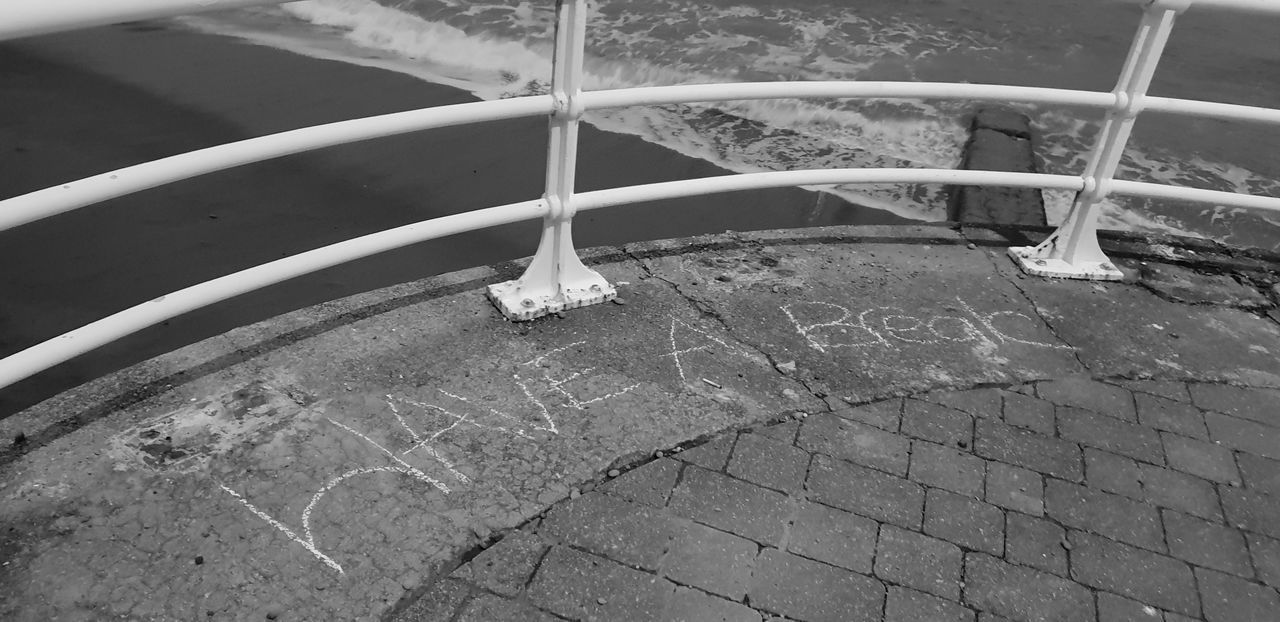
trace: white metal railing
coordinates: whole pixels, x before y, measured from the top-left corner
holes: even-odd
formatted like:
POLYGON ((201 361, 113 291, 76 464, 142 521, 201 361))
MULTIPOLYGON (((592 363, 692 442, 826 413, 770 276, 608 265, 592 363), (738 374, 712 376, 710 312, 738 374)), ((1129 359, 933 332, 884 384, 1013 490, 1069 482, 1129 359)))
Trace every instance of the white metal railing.
MULTIPOLYGON (((558 0, 552 94, 423 109, 298 129, 173 156, 0 201, 0 230, 152 187, 232 167, 323 147, 446 126, 550 114, 546 192, 540 199, 432 219, 349 240, 260 265, 148 301, 0 360, 0 388, 105 344, 181 314, 282 281, 395 248, 458 233, 542 217, 543 231, 538 251, 522 278, 490 286, 488 295, 509 319, 526 319, 615 297, 613 286, 579 261, 572 242, 571 223, 576 211, 705 194, 776 187, 868 183, 938 183, 956 185, 1006 186, 1077 191, 1077 198, 1065 222, 1038 247, 1008 249, 1025 271, 1035 274, 1076 278, 1114 279, 1120 276, 1096 244, 1097 203, 1111 193, 1280 211, 1280 199, 1112 179, 1137 114, 1151 111, 1280 125, 1280 109, 1147 96, 1146 92, 1177 14, 1192 6, 1280 13, 1277 0, 1140 0, 1145 11, 1115 90, 1104 92, 956 83, 852 82, 747 83, 668 86, 581 92, 587 0, 558 0), (1080 176, 938 169, 828 169, 731 175, 576 193, 574 189, 578 125, 585 111, 626 106, 775 98, 935 98, 1070 105, 1108 110, 1104 126, 1085 171, 1080 176)), ((0 40, 121 21, 278 2, 265 0, 9 0, 0 5, 0 40)))

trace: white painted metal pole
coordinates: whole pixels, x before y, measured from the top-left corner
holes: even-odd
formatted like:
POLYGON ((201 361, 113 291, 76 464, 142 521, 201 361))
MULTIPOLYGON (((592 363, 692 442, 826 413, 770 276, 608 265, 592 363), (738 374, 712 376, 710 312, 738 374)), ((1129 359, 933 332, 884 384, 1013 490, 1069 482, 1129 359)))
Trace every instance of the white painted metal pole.
POLYGON ((544 201, 534 200, 432 219, 352 239, 247 269, 175 292, 127 309, 0 360, 0 389, 98 347, 187 312, 305 274, 404 246, 468 231, 542 217, 548 209, 544 201))
POLYGON ((579 123, 584 110, 581 90, 584 70, 587 10, 586 0, 558 0, 556 37, 552 84, 554 111, 550 120, 545 199, 550 207, 537 251, 525 273, 519 279, 489 286, 489 297, 508 319, 527 320, 566 309, 596 304, 616 297, 616 290, 599 274, 585 266, 578 257, 572 241, 572 220, 576 210, 573 199, 577 157, 579 123))
POLYGON ((0 4, 0 41, 130 21, 157 18, 260 5, 281 4, 292 0, 3 0, 0 4))
POLYGON ((1107 114, 1092 155, 1082 176, 1084 185, 1064 223, 1042 243, 1033 248, 1021 247, 1009 249, 1009 253, 1025 271, 1034 275, 1104 280, 1119 280, 1124 276, 1101 251, 1096 234, 1099 204, 1110 193, 1111 183, 1136 120, 1143 107, 1144 99, 1178 12, 1186 7, 1187 0, 1155 0, 1146 8, 1114 90, 1115 105, 1107 114))
POLYGON ((442 106, 351 120, 293 130, 203 149, 121 169, 0 201, 0 231, 99 202, 169 183, 238 166, 325 147, 434 128, 547 114, 552 108, 551 96, 534 96, 493 101, 442 106))

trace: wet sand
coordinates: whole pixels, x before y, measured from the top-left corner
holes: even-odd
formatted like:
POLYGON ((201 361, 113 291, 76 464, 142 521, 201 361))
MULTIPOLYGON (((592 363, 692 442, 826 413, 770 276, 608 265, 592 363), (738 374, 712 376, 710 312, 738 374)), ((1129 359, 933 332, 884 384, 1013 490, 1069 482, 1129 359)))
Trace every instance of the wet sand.
MULTIPOLYGON (((6 355, 142 301, 237 270, 355 236, 429 218, 534 198, 541 194, 546 144, 546 120, 534 118, 430 131, 344 146, 234 169, 124 197, 0 233, 0 355, 6 355)), ((315 59, 218 36, 194 33, 166 23, 137 23, 0 44, 0 197, 6 198, 109 170, 212 145, 315 124, 424 107, 473 101, 471 94, 394 72, 315 59)), ((531 255, 537 243, 535 222, 477 232, 412 247, 312 275, 183 316, 0 391, 0 417, 110 371, 237 326, 333 298, 443 272, 531 255)), ((782 189, 659 202, 582 214, 574 224, 579 247, 720 231, 822 225, 906 222, 901 217, 804 190, 782 189)), ((722 169, 629 136, 605 133, 583 126, 578 187, 583 190, 723 174, 722 169)))

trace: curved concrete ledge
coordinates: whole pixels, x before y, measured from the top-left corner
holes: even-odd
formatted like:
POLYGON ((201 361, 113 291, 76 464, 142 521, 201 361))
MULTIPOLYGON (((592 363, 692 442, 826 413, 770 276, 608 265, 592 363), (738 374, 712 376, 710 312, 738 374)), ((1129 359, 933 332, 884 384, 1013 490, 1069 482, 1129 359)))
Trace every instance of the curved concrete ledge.
MULTIPOLYGON (((1280 388, 1280 327, 1260 291, 1277 268, 1273 257, 1237 254, 1203 243, 1122 236, 1106 243, 1134 271, 1161 258, 1236 275, 1229 279, 1251 303, 1225 306, 1134 283, 1104 284, 1026 279, 1001 253, 1013 236, 1038 236, 1038 231, 920 227, 835 228, 730 234, 595 250, 583 258, 620 288, 621 301, 524 324, 507 323, 484 300, 482 285, 518 275, 516 263, 459 272, 319 305, 221 335, 93 382, 0 422, 5 438, 25 437, 0 452, 0 517, 13 528, 0 536, 6 564, 0 568, 0 617, 19 620, 108 614, 161 619, 288 617, 292 619, 354 619, 383 616, 427 590, 468 552, 537 515, 609 471, 712 435, 928 391, 1011 386, 1060 378, 1147 379, 1280 388)), ((1178 292, 1195 291, 1210 277, 1184 269, 1178 292)))

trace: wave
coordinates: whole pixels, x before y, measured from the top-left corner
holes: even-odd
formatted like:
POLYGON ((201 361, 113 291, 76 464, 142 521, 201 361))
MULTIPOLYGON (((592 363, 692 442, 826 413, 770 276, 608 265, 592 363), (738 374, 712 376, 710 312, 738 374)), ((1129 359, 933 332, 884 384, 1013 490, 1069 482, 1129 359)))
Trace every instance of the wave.
MULTIPOLYGON (((803 6, 747 5, 716 0, 696 4, 670 0, 604 0, 593 4, 589 26, 585 88, 599 89, 758 80, 853 79, 915 79, 915 70, 943 54, 997 49, 1010 43, 960 23, 946 26, 888 16, 897 6, 876 13, 874 1, 861 8, 825 11, 803 6)), ((466 90, 485 100, 544 92, 550 79, 555 17, 550 3, 504 0, 477 3, 452 0, 407 0, 386 6, 369 0, 309 0, 266 9, 245 10, 212 18, 186 18, 191 25, 314 56, 387 68, 466 90)), ((952 168, 958 164, 966 134, 963 122, 970 105, 964 102, 771 100, 631 108, 590 112, 584 120, 602 129, 632 135, 737 172, 822 168, 907 167, 952 168)), ((1275 196, 1280 184, 1250 170, 1194 155, 1180 157, 1134 143, 1125 154, 1121 177, 1275 196)), ((1227 238, 1236 232, 1219 227, 1226 217, 1122 198, 1104 203, 1100 223, 1103 227, 1227 238)), ((1048 172, 1076 174, 1083 169, 1098 122, 1066 112, 1024 106, 1040 131, 1042 168, 1048 172)), ((941 187, 859 185, 822 188, 848 200, 924 221, 946 218, 941 187)), ((1046 207, 1050 222, 1060 222, 1070 205, 1071 196, 1046 191, 1046 207)))

